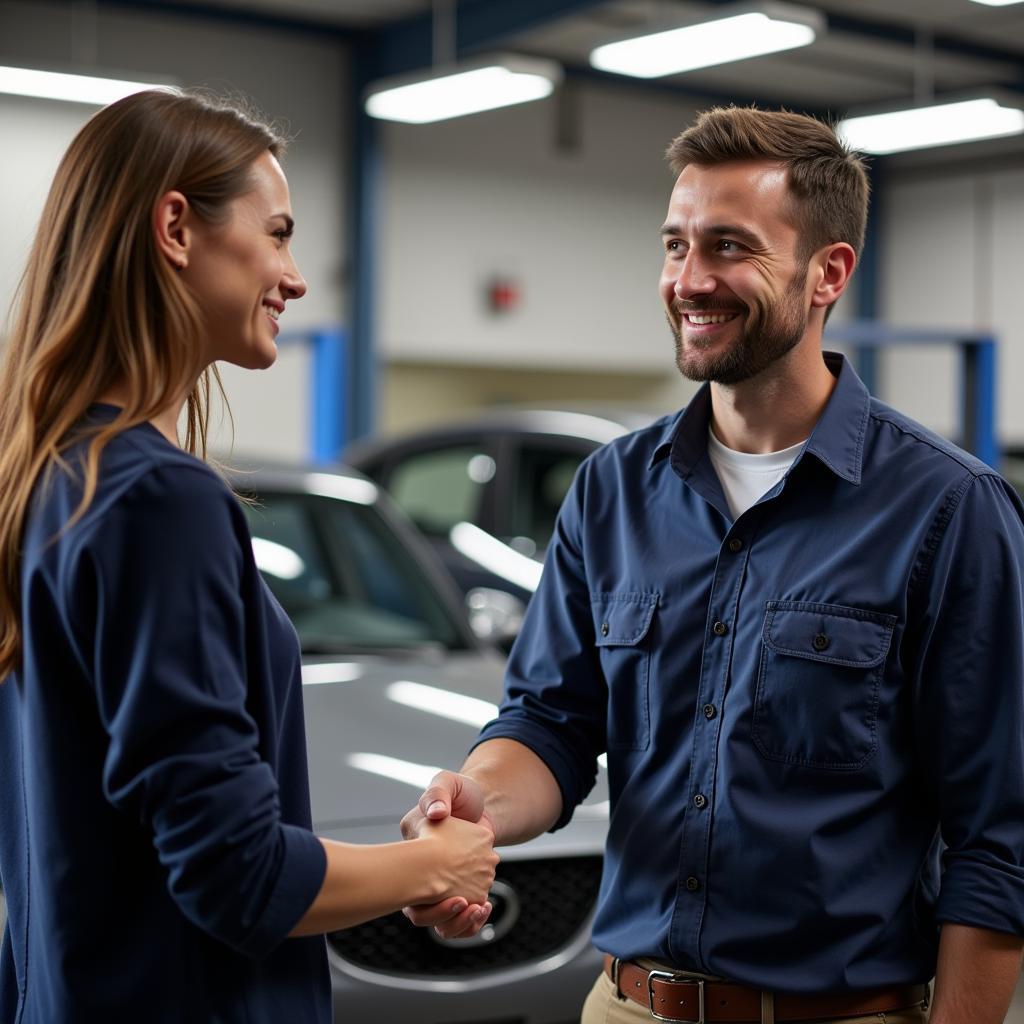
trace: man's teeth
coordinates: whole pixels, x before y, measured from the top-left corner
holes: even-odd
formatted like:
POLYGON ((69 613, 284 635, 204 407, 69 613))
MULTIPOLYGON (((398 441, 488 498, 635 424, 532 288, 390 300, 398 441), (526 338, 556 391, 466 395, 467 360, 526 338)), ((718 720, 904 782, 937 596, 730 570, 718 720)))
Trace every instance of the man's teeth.
POLYGON ((728 313, 713 315, 688 313, 686 316, 689 322, 696 325, 717 324, 726 322, 732 319, 736 315, 733 313, 728 313))

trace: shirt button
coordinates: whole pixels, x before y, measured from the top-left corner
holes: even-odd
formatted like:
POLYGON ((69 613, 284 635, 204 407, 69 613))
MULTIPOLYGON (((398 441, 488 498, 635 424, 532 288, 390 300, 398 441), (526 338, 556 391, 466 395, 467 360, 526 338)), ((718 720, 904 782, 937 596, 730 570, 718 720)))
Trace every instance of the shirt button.
POLYGON ((728 627, 723 621, 716 621, 712 628, 715 635, 721 637, 726 635, 728 631, 728 627))
POLYGON ((729 541, 728 546, 729 550, 733 553, 737 553, 743 549, 744 544, 741 539, 734 537, 729 541))
POLYGON ((601 625, 600 629, 602 636, 607 637, 609 633, 610 629, 609 624, 605 622, 601 625))
POLYGON ((705 718, 709 720, 713 719, 717 713, 716 707, 712 704, 708 703, 703 706, 703 713, 705 718))
POLYGON ((703 809, 707 804, 707 798, 702 794, 696 794, 693 798, 693 803, 696 808, 703 809))
POLYGON ((695 876, 691 876, 686 879, 685 884, 688 891, 695 892, 699 890, 700 886, 699 880, 695 876))
POLYGON ((822 633, 818 633, 813 639, 812 644, 815 650, 820 652, 825 650, 829 646, 830 640, 828 636, 822 633))

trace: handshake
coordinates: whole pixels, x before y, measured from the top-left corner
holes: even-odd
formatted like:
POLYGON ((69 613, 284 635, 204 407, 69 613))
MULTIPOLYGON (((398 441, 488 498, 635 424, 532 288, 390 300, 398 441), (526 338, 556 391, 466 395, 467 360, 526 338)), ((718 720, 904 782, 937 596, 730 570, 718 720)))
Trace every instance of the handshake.
POLYGON ((469 777, 446 771, 436 776, 415 807, 408 812, 401 821, 402 836, 407 840, 430 840, 436 843, 438 867, 445 882, 443 895, 435 902, 404 907, 403 912, 414 925, 433 928, 444 939, 473 937, 485 924, 492 909, 487 897, 494 880, 495 868, 500 858, 494 851, 495 827, 484 811, 484 796, 478 785, 469 777))

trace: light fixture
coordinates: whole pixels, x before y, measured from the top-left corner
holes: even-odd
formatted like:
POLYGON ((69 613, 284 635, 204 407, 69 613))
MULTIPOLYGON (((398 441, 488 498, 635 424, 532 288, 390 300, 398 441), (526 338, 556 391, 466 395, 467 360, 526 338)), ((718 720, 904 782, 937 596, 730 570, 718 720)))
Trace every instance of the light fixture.
POLYGON ((590 52, 590 64, 597 69, 640 78, 655 78, 809 45, 826 29, 825 17, 818 11, 790 4, 770 3, 730 6, 710 20, 602 45, 590 52))
POLYGON ((540 99, 550 95, 562 76, 561 67, 553 61, 509 55, 499 55, 474 61, 439 65, 424 72, 377 81, 369 86, 365 95, 365 110, 371 117, 413 124, 429 123, 540 99))
POLYGON ((1024 2, 1024 0, 973 0, 973 2, 990 6, 1007 6, 1022 2, 1024 2))
POLYGON ((911 108, 853 117, 841 121, 837 127, 838 134, 851 148, 872 154, 885 154, 1013 135, 1024 132, 1024 111, 1018 106, 1002 103, 992 95, 952 101, 939 101, 911 108))
POLYGON ((7 66, 0 66, 0 93, 97 105, 106 105, 134 93, 155 88, 166 88, 169 84, 166 80, 146 82, 94 75, 7 66))

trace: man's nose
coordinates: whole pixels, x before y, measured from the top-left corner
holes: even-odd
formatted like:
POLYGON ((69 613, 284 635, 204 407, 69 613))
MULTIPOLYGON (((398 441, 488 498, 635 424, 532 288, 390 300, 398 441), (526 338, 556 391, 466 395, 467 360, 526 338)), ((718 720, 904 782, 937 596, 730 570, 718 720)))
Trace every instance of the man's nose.
POLYGON ((716 282, 706 262, 695 252, 691 249, 687 254, 677 276, 674 288, 676 297, 680 299, 685 299, 695 295, 704 295, 713 292, 716 286, 716 282))

